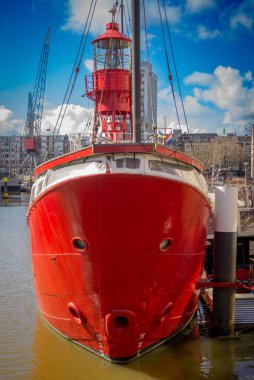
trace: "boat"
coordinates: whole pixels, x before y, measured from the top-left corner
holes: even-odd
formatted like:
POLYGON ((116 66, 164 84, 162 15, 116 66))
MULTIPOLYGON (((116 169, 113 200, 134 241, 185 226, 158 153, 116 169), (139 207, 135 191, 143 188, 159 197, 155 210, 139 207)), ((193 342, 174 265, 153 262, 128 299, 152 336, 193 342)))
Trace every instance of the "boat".
MULTIPOLYGON (((155 137, 155 142, 143 142, 140 137, 139 85, 132 86, 131 77, 140 82, 140 59, 136 49, 138 32, 133 33, 133 42, 119 31, 119 25, 113 20, 106 25, 106 32, 93 41, 95 69, 90 82, 86 78, 86 95, 95 101, 93 140, 91 145, 45 162, 35 169, 35 180, 31 192, 31 200, 27 216, 29 226, 34 280, 38 305, 41 315, 51 327, 68 339, 113 362, 122 363, 130 361, 156 347, 180 332, 191 320, 196 310, 200 291, 195 287, 203 269, 207 231, 210 209, 206 182, 203 175, 203 164, 196 159, 172 148, 158 144, 155 137), (133 69, 130 65, 130 52, 132 42, 134 46, 133 69)), ((139 10, 139 1, 132 1, 135 31, 139 10)))

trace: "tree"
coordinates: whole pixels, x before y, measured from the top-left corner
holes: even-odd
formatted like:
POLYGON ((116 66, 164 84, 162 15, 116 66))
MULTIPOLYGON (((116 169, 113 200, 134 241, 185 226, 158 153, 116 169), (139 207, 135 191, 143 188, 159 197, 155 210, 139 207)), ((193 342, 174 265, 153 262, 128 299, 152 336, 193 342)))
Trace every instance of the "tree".
POLYGON ((244 126, 244 131, 246 135, 250 136, 251 134, 251 132, 254 127, 254 120, 249 121, 247 122, 245 128, 244 126))

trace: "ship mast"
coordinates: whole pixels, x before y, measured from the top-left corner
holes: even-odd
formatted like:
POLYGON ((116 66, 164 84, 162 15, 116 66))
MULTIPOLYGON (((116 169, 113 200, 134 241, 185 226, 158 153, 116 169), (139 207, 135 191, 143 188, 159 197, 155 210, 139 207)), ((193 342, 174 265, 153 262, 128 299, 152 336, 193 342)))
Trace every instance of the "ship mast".
POLYGON ((133 62, 132 71, 133 107, 133 124, 134 142, 141 143, 141 88, 140 57, 140 0, 132 0, 132 56, 133 62))
POLYGON ((121 9, 121 33, 124 34, 124 9, 123 0, 121 0, 120 11, 121 9))

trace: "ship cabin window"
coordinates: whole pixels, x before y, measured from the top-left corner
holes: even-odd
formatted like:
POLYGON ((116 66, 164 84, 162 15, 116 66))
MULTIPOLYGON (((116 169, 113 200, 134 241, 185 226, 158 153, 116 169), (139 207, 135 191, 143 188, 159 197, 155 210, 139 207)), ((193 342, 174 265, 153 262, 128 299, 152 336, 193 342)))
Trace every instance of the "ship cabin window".
POLYGON ((51 181, 52 176, 53 174, 53 170, 49 169, 46 174, 46 177, 44 183, 44 187, 46 187, 51 181))
POLYGON ((124 168, 124 159, 122 158, 123 159, 119 159, 115 160, 116 164, 116 167, 119 168, 124 168))
POLYGON ((37 180, 34 185, 35 190, 33 191, 35 192, 34 196, 36 196, 43 190, 59 181, 64 180, 68 178, 75 178, 80 176, 96 174, 105 172, 106 165, 104 161, 100 159, 92 159, 94 160, 89 159, 84 162, 84 158, 83 160, 79 160, 75 161, 69 165, 61 167, 56 167, 47 171, 46 176, 40 177, 37 180))
POLYGON ((35 185, 33 185, 31 191, 30 203, 32 203, 35 197, 35 185))
POLYGON ((37 185, 37 189, 36 193, 37 195, 41 192, 43 183, 43 179, 39 181, 37 185))
POLYGON ((198 188, 203 190, 203 192, 207 193, 207 187, 206 182, 202 174, 197 170, 191 166, 185 164, 173 162, 164 162, 157 160, 149 160, 149 168, 150 170, 159 172, 164 174, 168 174, 172 175, 177 176, 189 182, 194 185, 198 188))
POLYGON ((133 169, 138 169, 140 166, 140 159, 128 158, 126 158, 126 168, 133 169))
POLYGON ((125 169, 123 168, 132 169, 139 169, 140 167, 140 159, 132 158, 128 157, 126 158, 120 158, 115 160, 116 163, 116 167, 120 169, 125 169))
POLYGON ((43 186, 43 182, 44 182, 45 175, 44 175, 40 177, 34 182, 34 183, 32 187, 30 201, 31 202, 33 201, 35 197, 39 195, 42 190, 43 186))
POLYGON ((158 172, 170 174, 175 175, 179 175, 179 174, 178 170, 180 169, 182 171, 191 171, 191 168, 187 166, 183 165, 180 165, 175 162, 169 162, 154 160, 149 160, 149 169, 153 171, 158 171, 158 172))

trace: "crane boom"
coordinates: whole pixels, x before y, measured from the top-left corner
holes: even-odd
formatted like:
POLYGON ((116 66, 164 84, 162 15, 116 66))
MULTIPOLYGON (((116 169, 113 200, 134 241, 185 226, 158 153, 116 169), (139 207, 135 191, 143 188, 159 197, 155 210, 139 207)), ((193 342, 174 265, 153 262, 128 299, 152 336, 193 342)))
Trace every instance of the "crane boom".
POLYGON ((50 34, 50 27, 45 37, 42 49, 38 68, 34 87, 33 94, 29 93, 28 104, 27 118, 24 130, 24 145, 26 150, 28 154, 37 152, 38 145, 39 139, 41 132, 41 126, 44 98, 46 82, 47 68, 49 50, 50 34))
POLYGON ((39 64, 33 94, 33 103, 34 125, 34 129, 36 133, 37 137, 39 137, 41 132, 41 124, 43 108, 46 82, 47 68, 49 48, 50 36, 50 27, 45 37, 45 38, 42 50, 39 64))

